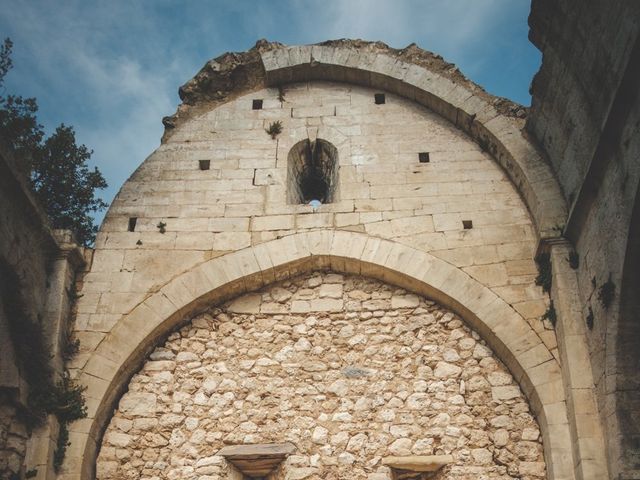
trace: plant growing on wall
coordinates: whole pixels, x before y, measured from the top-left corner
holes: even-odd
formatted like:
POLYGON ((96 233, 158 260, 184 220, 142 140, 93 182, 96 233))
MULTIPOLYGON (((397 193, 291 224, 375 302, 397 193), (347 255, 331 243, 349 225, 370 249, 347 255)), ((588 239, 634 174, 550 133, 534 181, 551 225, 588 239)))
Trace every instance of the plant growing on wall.
POLYGON ((553 300, 551 300, 548 308, 542 318, 545 319, 549 320, 551 324, 555 327, 557 320, 557 316, 553 300))
POLYGON ((282 131, 282 122, 278 120, 273 122, 269 125, 268 129, 264 130, 271 136, 272 139, 276 139, 277 135, 279 135, 282 131))
POLYGON ((572 250, 569 254, 568 261, 571 268, 575 270, 579 268, 579 255, 576 251, 572 250))
POLYGON ((60 431, 54 456, 54 466, 57 470, 61 466, 68 442, 68 424, 86 416, 86 408, 83 396, 84 387, 78 385, 65 373, 60 381, 54 381, 54 372, 50 362, 51 354, 40 323, 33 319, 22 293, 24 284, 11 265, 4 259, 0 257, 0 301, 7 317, 10 337, 15 349, 17 360, 29 389, 26 408, 20 412, 24 424, 30 429, 40 426, 49 414, 55 415, 60 425, 60 431))
POLYGON ((590 305, 586 319, 586 323, 589 330, 592 330, 594 326, 594 314, 592 309, 590 305))
POLYGON ((550 253, 541 253, 534 258, 538 268, 538 274, 535 280, 535 284, 542 287, 544 292, 549 293, 551 289, 552 279, 552 270, 550 258, 550 253))
POLYGON ((615 285, 612 280, 610 273, 608 280, 604 284, 599 287, 598 292, 598 299, 605 310, 608 309, 612 302, 615 297, 615 285))

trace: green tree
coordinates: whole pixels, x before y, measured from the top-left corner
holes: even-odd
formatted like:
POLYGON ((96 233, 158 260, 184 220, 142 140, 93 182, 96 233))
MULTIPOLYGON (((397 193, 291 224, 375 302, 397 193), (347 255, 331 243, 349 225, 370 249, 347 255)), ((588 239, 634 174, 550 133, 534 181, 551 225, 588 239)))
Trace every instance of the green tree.
POLYGON ((94 224, 90 213, 100 211, 108 205, 94 194, 96 189, 103 189, 107 187, 107 183, 97 168, 90 170, 86 163, 92 152, 83 145, 77 146, 73 128, 62 124, 45 140, 32 160, 32 171, 31 180, 35 193, 45 207, 51 221, 56 227, 74 230, 80 242, 87 243, 94 241, 97 228, 94 224))
MULTIPOLYGON (((36 99, 12 95, 0 95, 0 134, 16 154, 16 156, 26 162, 25 170, 30 171, 28 165, 41 143, 44 136, 43 128, 37 121, 36 114, 38 109, 36 99)), ((11 55, 13 44, 8 37, 0 48, 0 92, 4 91, 4 79, 13 66, 11 55)))
MULTIPOLYGON (((38 108, 36 99, 12 95, 0 95, 0 136, 15 153, 17 158, 24 162, 24 170, 28 172, 33 190, 47 213, 54 227, 73 230, 81 244, 88 245, 93 243, 97 229, 91 214, 103 209, 108 205, 101 199, 96 197, 96 190, 107 188, 107 183, 97 167, 92 170, 86 165, 93 152, 84 145, 76 145, 74 128, 61 124, 50 137, 45 138, 43 127, 38 123, 36 115, 38 108)), ((4 79, 13 66, 11 55, 13 43, 7 37, 0 49, 0 92, 4 91, 4 79)))

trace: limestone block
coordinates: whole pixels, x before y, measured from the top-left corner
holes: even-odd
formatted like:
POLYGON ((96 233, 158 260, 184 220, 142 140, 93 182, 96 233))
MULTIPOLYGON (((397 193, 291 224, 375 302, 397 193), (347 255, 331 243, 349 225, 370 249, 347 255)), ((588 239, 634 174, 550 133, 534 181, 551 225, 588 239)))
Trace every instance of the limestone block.
POLYGON ((521 396, 518 386, 498 386, 491 389, 492 395, 493 400, 507 400, 521 396))
POLYGON ((287 215, 272 215, 274 216, 253 217, 251 227, 252 231, 271 230, 277 230, 292 229, 294 226, 294 217, 287 215))
POLYGON ((247 232, 221 232, 213 234, 213 240, 212 249, 217 250, 226 251, 239 249, 247 247, 251 244, 251 235, 247 232))
POLYGON ((123 263, 124 255, 123 251, 113 250, 98 250, 93 254, 92 272, 99 272, 120 271, 123 263))
POLYGON ((298 118, 317 117, 330 116, 334 114, 335 108, 332 106, 316 106, 314 107, 309 107, 293 108, 292 113, 292 118, 298 118))
POLYGON ((115 363, 116 358, 112 358, 108 359, 104 357, 94 354, 89 360, 83 369, 83 373, 88 374, 100 379, 111 380, 117 369, 117 363, 115 363))
POLYGON ((227 231, 240 232, 244 232, 249 231, 249 219, 241 217, 231 217, 225 214, 225 218, 220 218, 210 219, 208 225, 208 230, 214 232, 223 232, 227 231))
POLYGON ((343 308, 343 300, 334 298, 321 298, 311 300, 310 305, 310 311, 319 312, 330 312, 341 311, 343 308))
POLYGON ((463 270, 468 273, 474 278, 483 284, 491 287, 505 285, 509 283, 509 277, 505 265, 501 263, 496 264, 485 265, 465 267, 463 270))
POLYGON ((212 250, 214 234, 207 232, 192 232, 184 233, 178 232, 176 235, 174 244, 176 248, 184 250, 212 250))
POLYGON ((296 46, 288 48, 289 59, 286 66, 293 66, 305 63, 311 63, 311 55, 312 47, 307 45, 305 46, 296 46))
MULTIPOLYGON (((224 217, 245 217, 258 216, 264 214, 264 205, 261 203, 246 203, 242 204, 231 204, 223 206, 224 212, 224 217)), ((220 219, 217 218, 211 222, 215 223, 220 219)))
POLYGON ((333 219, 334 215, 330 213, 321 213, 317 212, 303 215, 296 215, 295 220, 296 228, 300 229, 313 228, 323 228, 332 227, 334 223, 333 219))
POLYGON ((130 393, 120 401, 119 408, 122 412, 135 416, 140 416, 142 417, 154 414, 156 411, 157 403, 157 399, 156 395, 149 393, 130 393))
POLYGON ((260 310, 261 301, 262 301, 261 295, 253 294, 249 294, 241 297, 233 301, 233 302, 229 307, 229 311, 236 313, 258 313, 260 310))
POLYGON ((522 475, 531 475, 529 476, 544 478, 546 474, 545 473, 545 464, 542 462, 520 462, 519 473, 522 475))
POLYGON ((253 185, 284 185, 286 180, 286 171, 283 169, 279 169, 256 169, 253 179, 253 185))
POLYGON ((402 295, 404 296, 394 295, 391 300, 391 308, 416 308, 419 304, 419 298, 415 295, 402 295))

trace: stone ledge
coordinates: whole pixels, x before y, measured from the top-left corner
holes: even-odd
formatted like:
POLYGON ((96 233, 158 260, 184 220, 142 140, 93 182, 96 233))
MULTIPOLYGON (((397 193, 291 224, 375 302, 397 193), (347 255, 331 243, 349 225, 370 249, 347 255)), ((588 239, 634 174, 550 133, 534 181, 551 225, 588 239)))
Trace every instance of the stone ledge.
POLYGON ((434 472, 438 471, 444 466, 455 461, 451 455, 431 455, 427 456, 393 456, 382 458, 382 464, 389 467, 395 471, 395 478, 412 478, 414 473, 434 472))
POLYGON ((277 468, 287 457, 296 451, 296 447, 290 443, 276 443, 272 444, 261 444, 231 445, 224 447, 217 452, 217 455, 223 457, 237 468, 241 472, 245 475, 251 478, 258 477, 265 477, 277 468))

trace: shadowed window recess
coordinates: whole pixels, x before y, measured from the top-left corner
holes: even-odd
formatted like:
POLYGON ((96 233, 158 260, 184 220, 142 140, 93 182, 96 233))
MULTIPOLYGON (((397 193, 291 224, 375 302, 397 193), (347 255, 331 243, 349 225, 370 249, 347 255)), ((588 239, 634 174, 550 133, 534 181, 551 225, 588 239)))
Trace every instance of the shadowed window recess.
POLYGON ((291 204, 311 204, 315 206, 320 204, 331 203, 337 200, 338 174, 338 156, 336 147, 326 140, 320 139, 313 141, 307 139, 299 142, 293 146, 288 155, 287 186, 287 201, 291 204))

